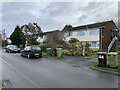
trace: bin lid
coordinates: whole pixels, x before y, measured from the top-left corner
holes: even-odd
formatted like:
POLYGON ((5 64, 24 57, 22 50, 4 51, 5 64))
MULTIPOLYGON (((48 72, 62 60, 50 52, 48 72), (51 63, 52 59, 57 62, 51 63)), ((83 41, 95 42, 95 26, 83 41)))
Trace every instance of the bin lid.
POLYGON ((118 53, 116 52, 110 52, 106 54, 110 55, 118 55, 118 53))
POLYGON ((55 48, 58 50, 62 50, 62 48, 55 48))
POLYGON ((48 50, 52 48, 46 48, 48 50))
POLYGON ((107 54, 107 52, 98 52, 98 54, 107 54))

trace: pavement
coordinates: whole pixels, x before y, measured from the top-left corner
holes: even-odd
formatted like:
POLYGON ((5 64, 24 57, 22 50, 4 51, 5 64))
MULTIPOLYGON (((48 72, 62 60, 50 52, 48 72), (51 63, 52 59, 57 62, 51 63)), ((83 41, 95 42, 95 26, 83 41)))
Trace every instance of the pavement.
MULTIPOLYGON (((20 53, 7 53, 3 51, 1 52, 2 56, 0 59, 0 60, 2 63, 2 79, 5 80, 9 80, 12 82, 12 86, 15 88, 118 88, 118 78, 120 78, 116 75, 114 75, 93 70, 88 67, 87 68, 88 63, 84 63, 84 65, 80 67, 73 67, 73 65, 64 62, 59 60, 51 60, 44 58, 39 59, 39 58, 32 59, 28 59, 20 56, 20 53), (85 65, 87 66, 84 66, 85 65)), ((83 58, 82 58, 76 57, 76 61, 77 59, 83 60, 83 58)), ((65 56, 67 62, 67 58, 71 59, 72 58, 65 56)), ((90 63, 92 61, 91 59, 90 63)), ((72 60, 71 61, 72 63, 72 60)))

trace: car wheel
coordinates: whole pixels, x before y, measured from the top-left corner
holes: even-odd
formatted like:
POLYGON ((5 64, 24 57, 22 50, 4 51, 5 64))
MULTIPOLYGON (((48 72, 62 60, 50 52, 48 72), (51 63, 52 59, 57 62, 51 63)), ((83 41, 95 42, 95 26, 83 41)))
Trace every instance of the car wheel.
POLYGON ((8 52, 6 49, 5 52, 8 52))
POLYGON ((11 50, 7 51, 10 53, 11 53, 11 50))
POLYGON ((28 53, 27 58, 30 59, 31 57, 30 53, 29 55, 28 53))
POLYGON ((39 55, 39 58, 43 57, 41 56, 43 55, 39 55))
POLYGON ((22 56, 23 56, 22 52, 21 55, 22 56))

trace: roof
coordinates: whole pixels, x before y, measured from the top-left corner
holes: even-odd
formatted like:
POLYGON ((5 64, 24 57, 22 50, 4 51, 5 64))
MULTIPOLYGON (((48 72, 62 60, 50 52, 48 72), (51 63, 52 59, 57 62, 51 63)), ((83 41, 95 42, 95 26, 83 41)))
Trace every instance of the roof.
POLYGON ((60 32, 59 30, 56 30, 52 31, 44 32, 43 35, 45 35, 49 33, 60 32))
POLYGON ((95 23, 86 25, 79 26, 68 28, 70 29, 61 30, 64 31, 73 31, 82 29, 91 28, 95 28, 99 27, 99 28, 104 26, 109 22, 113 22, 113 20, 109 20, 111 21, 107 21, 95 23))

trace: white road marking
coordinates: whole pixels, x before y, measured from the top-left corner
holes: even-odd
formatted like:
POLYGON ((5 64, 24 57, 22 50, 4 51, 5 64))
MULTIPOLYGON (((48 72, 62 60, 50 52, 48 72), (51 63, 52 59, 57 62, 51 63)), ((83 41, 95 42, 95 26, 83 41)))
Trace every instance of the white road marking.
POLYGON ((10 64, 4 60, 0 57, 1 61, 2 61, 8 65, 17 72, 23 77, 33 84, 34 86, 35 84, 36 88, 43 88, 41 86, 37 84, 33 81, 31 80, 25 75, 14 67, 10 64))

